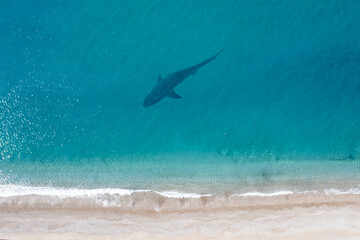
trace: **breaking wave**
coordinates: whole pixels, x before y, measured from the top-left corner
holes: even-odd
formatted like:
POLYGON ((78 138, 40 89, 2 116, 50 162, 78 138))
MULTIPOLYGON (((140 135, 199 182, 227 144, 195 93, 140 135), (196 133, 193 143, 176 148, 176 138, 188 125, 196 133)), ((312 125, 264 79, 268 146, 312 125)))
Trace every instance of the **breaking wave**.
POLYGON ((123 211, 172 211, 187 210, 236 208, 257 207, 273 205, 279 206, 291 204, 317 204, 334 203, 342 201, 347 197, 347 202, 359 202, 360 198, 360 187, 342 190, 336 189, 327 189, 298 192, 288 191, 280 191, 264 193, 262 192, 251 192, 232 194, 206 194, 184 193, 173 191, 167 191, 161 192, 149 190, 136 190, 115 188, 93 189, 88 189, 41 187, 36 187, 13 185, 0 185, 0 208, 14 208, 18 209, 27 208, 46 209, 50 208, 63 209, 93 209, 106 208, 123 211))

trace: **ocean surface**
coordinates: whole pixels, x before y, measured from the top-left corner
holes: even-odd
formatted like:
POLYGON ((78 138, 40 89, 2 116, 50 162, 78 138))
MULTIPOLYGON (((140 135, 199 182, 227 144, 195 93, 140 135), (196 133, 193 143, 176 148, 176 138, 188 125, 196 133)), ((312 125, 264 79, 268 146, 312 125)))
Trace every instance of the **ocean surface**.
MULTIPOLYGON (((260 195, 264 196, 312 191, 330 194, 360 193, 360 1, 342 0, 281 1, 273 0, 238 0, 220 1, 206 0, 166 1, 162 0, 144 1, 61 1, 10 0, 0 3, 0 204, 14 203, 14 197, 25 196, 72 198, 88 198, 92 196, 121 197, 145 192, 170 197, 196 198, 225 194, 260 195), (156 105, 146 108, 142 106, 144 99, 155 85, 159 74, 164 78, 171 73, 208 59, 221 49, 225 49, 217 58, 180 84, 175 90, 183 99, 165 98, 156 105)), ((20 202, 35 202, 24 197, 20 202)))

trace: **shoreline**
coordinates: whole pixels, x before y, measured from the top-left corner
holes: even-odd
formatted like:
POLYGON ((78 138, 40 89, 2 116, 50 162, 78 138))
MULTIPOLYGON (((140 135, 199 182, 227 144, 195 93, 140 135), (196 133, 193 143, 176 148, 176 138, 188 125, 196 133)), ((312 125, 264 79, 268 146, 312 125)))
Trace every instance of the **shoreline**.
POLYGON ((106 189, 67 189, 44 187, 31 187, 12 185, 0 185, 0 209, 7 210, 11 209, 16 211, 29 210, 81 209, 90 211, 94 209, 109 210, 119 212, 131 212, 135 213, 148 212, 176 212, 233 208, 239 209, 246 208, 256 208, 264 206, 293 206, 298 205, 344 203, 360 203, 360 189, 358 183, 355 187, 346 190, 334 189, 326 189, 295 192, 287 190, 281 190, 270 192, 256 192, 234 193, 210 194, 183 193, 174 191, 162 192, 150 190, 106 189))
POLYGON ((175 211, 123 211, 112 208, 30 208, 24 208, 20 209, 15 206, 8 208, 0 207, 0 239, 136 239, 270 239, 357 239, 360 235, 360 195, 326 195, 322 196, 314 195, 307 197, 295 195, 287 198, 283 196, 270 197, 265 200, 258 197, 251 197, 244 204, 244 199, 236 201, 237 205, 231 204, 225 205, 221 208, 215 208, 206 206, 198 209, 183 209, 175 211))
POLYGON ((121 189, 65 189, 28 187, 26 191, 20 187, 18 192, 5 191, 4 184, 0 196, 0 239, 17 240, 32 240, 53 239, 57 240, 70 239, 78 240, 83 239, 104 239, 113 240, 117 239, 172 240, 188 239, 193 240, 218 239, 232 240, 243 239, 251 240, 326 239, 359 239, 360 233, 360 196, 359 185, 354 181, 351 189, 327 189, 298 192, 279 190, 275 192, 259 192, 211 194, 204 195, 174 192, 159 192, 147 190, 136 191, 121 189))

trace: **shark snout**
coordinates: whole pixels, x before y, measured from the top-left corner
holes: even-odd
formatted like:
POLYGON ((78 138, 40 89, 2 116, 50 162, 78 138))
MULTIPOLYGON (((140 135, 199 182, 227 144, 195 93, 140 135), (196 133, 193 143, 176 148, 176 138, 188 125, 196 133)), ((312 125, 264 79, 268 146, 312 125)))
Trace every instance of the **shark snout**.
POLYGON ((143 107, 145 107, 145 108, 150 106, 154 104, 150 104, 146 102, 143 102, 143 107))
POLYGON ((143 103, 143 107, 148 107, 152 105, 154 104, 152 104, 148 101, 146 101, 146 98, 143 103))
POLYGON ((154 98, 150 93, 145 99, 143 103, 143 107, 148 107, 153 105, 157 103, 158 102, 156 98, 154 98))

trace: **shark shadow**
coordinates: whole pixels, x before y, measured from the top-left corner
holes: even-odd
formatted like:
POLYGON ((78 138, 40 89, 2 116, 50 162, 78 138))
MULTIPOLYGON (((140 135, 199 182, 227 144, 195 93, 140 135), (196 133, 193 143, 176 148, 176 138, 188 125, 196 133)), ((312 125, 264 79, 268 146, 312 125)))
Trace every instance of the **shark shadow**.
POLYGON ((189 67, 179 71, 172 73, 163 79, 159 74, 157 84, 152 90, 146 97, 143 103, 143 107, 148 107, 153 105, 157 103, 166 97, 174 98, 175 99, 179 99, 183 97, 174 92, 174 88, 182 82, 188 77, 195 74, 201 67, 209 63, 215 59, 223 50, 221 50, 216 54, 212 57, 198 64, 189 67))

